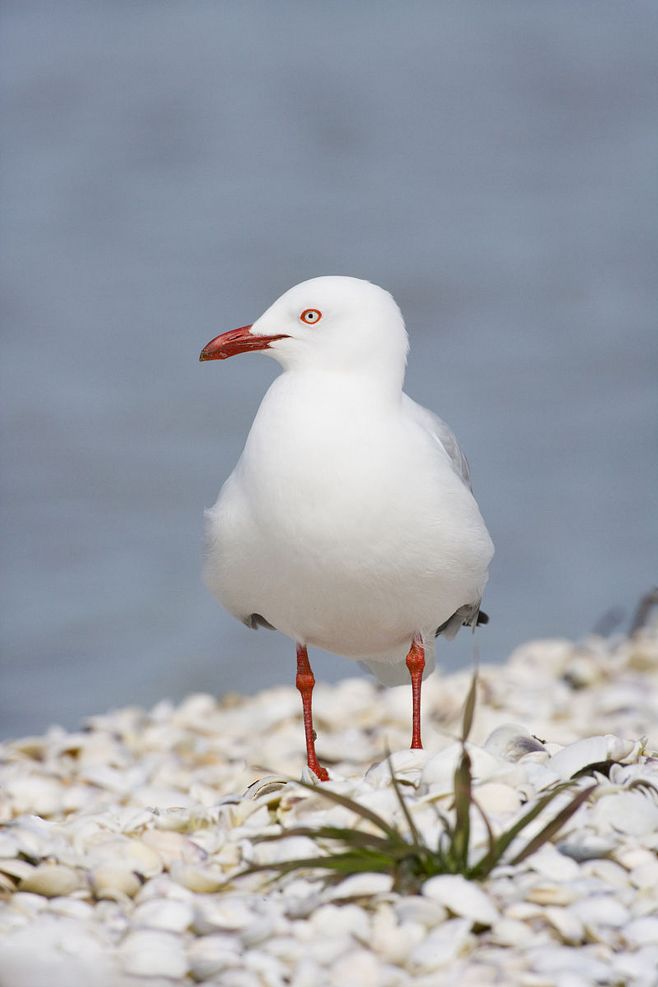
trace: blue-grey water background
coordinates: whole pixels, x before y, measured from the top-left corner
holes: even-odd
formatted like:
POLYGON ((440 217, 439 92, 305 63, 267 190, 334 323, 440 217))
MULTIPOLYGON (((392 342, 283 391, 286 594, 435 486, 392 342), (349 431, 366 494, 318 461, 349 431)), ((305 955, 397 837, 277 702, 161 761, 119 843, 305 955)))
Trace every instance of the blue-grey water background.
MULTIPOLYGON (((72 727, 85 713, 202 690, 219 693, 293 681, 292 644, 276 634, 249 631, 219 609, 199 580, 203 514, 237 458, 256 407, 278 368, 262 356, 199 366, 198 350, 216 332, 251 321, 289 285, 319 273, 343 273, 369 278, 391 290, 402 307, 412 339, 407 390, 452 423, 471 461, 477 495, 498 549, 485 605, 493 620, 478 636, 483 660, 498 661, 529 636, 586 634, 612 607, 629 611, 655 578, 656 165, 658 158, 655 95, 658 9, 654 3, 584 2, 230 2, 141 0, 83 3, 5 0, 2 17, 3 136, 3 496, 1 733, 44 730, 52 721, 72 727)), ((357 671, 341 658, 315 654, 316 677, 329 680, 357 671)), ((444 668, 471 658, 473 639, 465 635, 439 652, 444 668)))

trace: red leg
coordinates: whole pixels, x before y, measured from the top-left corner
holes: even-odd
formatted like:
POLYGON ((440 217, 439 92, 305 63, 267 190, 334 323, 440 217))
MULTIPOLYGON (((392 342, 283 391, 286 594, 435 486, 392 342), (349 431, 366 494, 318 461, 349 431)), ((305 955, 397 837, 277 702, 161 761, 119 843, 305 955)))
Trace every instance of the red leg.
POLYGON ((410 672, 412 688, 412 708, 413 712, 411 749, 422 749, 420 721, 422 676, 425 665, 424 646, 420 635, 415 634, 406 659, 406 664, 410 672))
POLYGON ((318 763, 315 749, 315 732, 313 728, 312 711, 312 693, 315 682, 306 647, 298 644, 297 649, 297 665, 296 686, 302 697, 304 724, 308 765, 321 781, 329 781, 328 771, 318 763))

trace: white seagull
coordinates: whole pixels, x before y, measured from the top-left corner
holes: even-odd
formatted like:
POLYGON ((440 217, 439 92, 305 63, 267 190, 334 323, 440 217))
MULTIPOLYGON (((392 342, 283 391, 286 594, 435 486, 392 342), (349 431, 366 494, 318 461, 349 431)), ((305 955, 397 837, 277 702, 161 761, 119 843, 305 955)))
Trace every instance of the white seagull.
POLYGON ((302 697, 308 767, 322 781, 330 777, 316 756, 312 714, 313 675, 306 648, 313 645, 365 663, 385 685, 402 684, 410 674, 413 706, 412 748, 421 748, 420 713, 421 681, 434 667, 434 637, 440 632, 452 637, 461 626, 487 622, 480 605, 494 548, 472 492, 468 464, 449 426, 402 391, 409 342, 401 312, 390 294, 372 283, 351 277, 325 276, 302 282, 284 293, 255 323, 217 335, 201 350, 201 361, 225 359, 241 352, 264 351, 284 368, 263 398, 239 461, 207 515, 206 583, 225 608, 250 627, 271 626, 297 642, 297 685, 302 697))

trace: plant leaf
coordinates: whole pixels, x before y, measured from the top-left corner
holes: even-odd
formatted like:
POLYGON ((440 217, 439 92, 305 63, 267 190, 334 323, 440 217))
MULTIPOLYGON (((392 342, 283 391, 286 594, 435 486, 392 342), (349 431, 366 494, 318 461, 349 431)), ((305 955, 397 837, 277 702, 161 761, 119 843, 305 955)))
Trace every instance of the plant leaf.
POLYGON ((473 795, 471 798, 472 803, 477 810, 485 826, 487 832, 488 848, 488 852, 491 853, 495 852, 495 837, 489 819, 484 810, 473 795))
POLYGON ((466 742, 470 734, 472 727, 477 697, 477 683, 478 679, 477 672, 474 672, 471 681, 470 687, 465 701, 462 722, 462 743, 466 742))
POLYGON ((420 835, 401 791, 399 782, 394 774, 390 756, 389 754, 388 759, 389 768, 391 775, 391 782, 405 818, 413 841, 413 845, 418 848, 423 846, 420 835))
POLYGON ((572 786, 572 782, 565 782, 557 785, 545 795, 511 827, 496 838, 494 851, 484 855, 471 870, 471 875, 477 879, 485 878, 496 865, 512 842, 561 792, 572 786))
MULTIPOLYGON (((360 830, 329 826, 322 826, 317 828, 307 827, 296 827, 288 829, 284 829, 279 833, 253 837, 252 842, 256 844, 279 841, 291 837, 307 837, 313 839, 322 839, 339 841, 348 845, 373 848, 383 852, 394 846, 398 849, 397 844, 393 844, 389 839, 360 830)), ((408 844, 404 843, 404 847, 408 848, 408 844)))
POLYGON ((563 827, 596 788, 596 784, 578 792, 569 804, 565 807, 548 823, 542 829, 527 845, 523 850, 512 859, 511 864, 515 865, 521 862, 538 849, 563 827))
POLYGON ((387 855, 361 850, 331 855, 303 858, 252 865, 235 875, 234 878, 269 870, 284 874, 301 869, 322 869, 336 871, 347 874, 365 872, 377 872, 392 873, 394 866, 394 861, 387 855))
POLYGON ((472 781, 470 756, 464 746, 460 761, 454 775, 455 824, 452 835, 452 847, 459 870, 465 870, 468 866, 468 861, 470 838, 470 807, 472 799, 472 781))
POLYGON ((348 797, 340 794, 330 789, 303 781, 290 778, 290 781, 312 792, 338 804, 357 814, 371 822, 391 839, 395 841, 403 841, 401 834, 382 817, 373 811, 348 797))

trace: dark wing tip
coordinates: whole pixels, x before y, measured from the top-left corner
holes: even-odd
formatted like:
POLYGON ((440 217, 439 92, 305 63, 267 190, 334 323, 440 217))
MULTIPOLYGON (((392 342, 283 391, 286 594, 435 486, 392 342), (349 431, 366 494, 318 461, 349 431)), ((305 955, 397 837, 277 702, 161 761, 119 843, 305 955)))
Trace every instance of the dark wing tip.
POLYGON ((274 630, 274 626, 270 623, 261 615, 257 613, 253 613, 243 619, 243 623, 251 629, 257 629, 262 627, 274 630))
POLYGON ((478 604, 474 605, 466 605, 460 608, 447 620, 436 629, 435 636, 445 633, 450 638, 454 637, 462 626, 468 626, 472 627, 481 625, 485 625, 489 623, 489 617, 487 613, 481 610, 477 610, 477 617, 475 613, 478 604))

